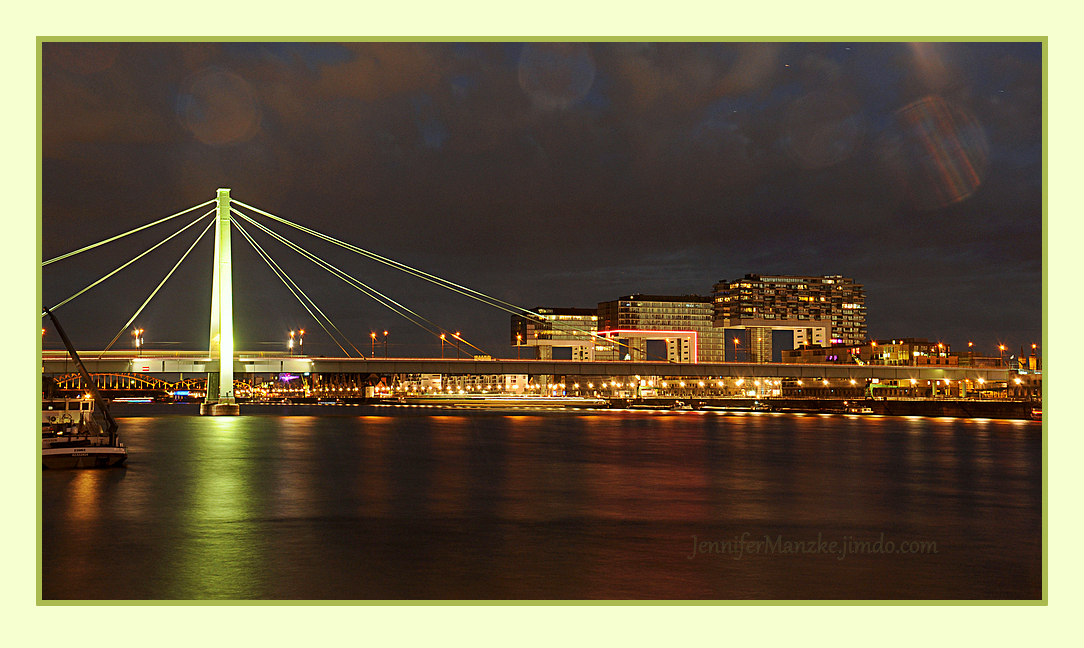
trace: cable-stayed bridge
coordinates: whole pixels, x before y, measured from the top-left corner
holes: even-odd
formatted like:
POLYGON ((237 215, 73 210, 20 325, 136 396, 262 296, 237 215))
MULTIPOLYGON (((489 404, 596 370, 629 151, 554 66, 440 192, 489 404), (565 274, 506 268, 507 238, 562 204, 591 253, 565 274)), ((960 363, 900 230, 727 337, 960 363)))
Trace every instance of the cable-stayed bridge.
MULTIPOLYGON (((487 375, 510 374, 534 376, 658 377, 750 381, 765 379, 817 380, 826 385, 835 380, 841 386, 874 380, 917 381, 1006 381, 1009 376, 1006 368, 981 368, 850 365, 804 365, 729 363, 619 362, 491 359, 474 344, 332 264, 255 218, 254 213, 278 225, 290 228, 507 313, 536 318, 535 312, 388 258, 236 200, 223 187, 213 199, 126 232, 45 261, 43 268, 154 226, 209 208, 178 230, 49 309, 55 312, 174 238, 203 224, 198 236, 103 351, 80 352, 89 372, 102 373, 205 373, 207 377, 207 401, 201 411, 210 414, 237 414, 234 375, 292 372, 393 375, 402 374, 487 375), (253 237, 255 230, 265 234, 439 340, 460 343, 479 352, 479 357, 464 359, 412 359, 367 357, 253 237), (234 349, 232 235, 234 227, 342 352, 342 357, 305 357, 248 353, 234 349), (148 353, 118 355, 112 347, 213 227, 214 247, 208 352, 148 353)), ((60 374, 75 370, 67 354, 45 352, 43 356, 43 373, 60 374)), ((622 343, 587 330, 575 332, 607 346, 622 343)))

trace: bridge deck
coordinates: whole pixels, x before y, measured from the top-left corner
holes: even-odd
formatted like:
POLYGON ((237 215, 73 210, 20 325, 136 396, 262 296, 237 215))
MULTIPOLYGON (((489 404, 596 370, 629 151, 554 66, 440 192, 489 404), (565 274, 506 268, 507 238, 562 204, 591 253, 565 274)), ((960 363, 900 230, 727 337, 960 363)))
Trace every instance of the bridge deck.
MULTIPOLYGON (((617 362, 588 362, 565 360, 548 361, 504 359, 485 360, 463 359, 375 359, 240 355, 234 360, 234 374, 249 373, 313 372, 318 373, 485 375, 506 374, 594 376, 618 377, 639 375, 646 376, 699 378, 725 378, 865 379, 970 380, 1003 381, 1009 378, 1009 369, 942 366, 901 366, 824 364, 684 363, 623 361, 617 362)), ((217 373, 219 362, 208 357, 158 354, 139 357, 108 355, 98 360, 96 352, 80 352, 89 373, 217 373)), ((42 361, 45 374, 62 374, 76 371, 75 363, 65 354, 46 352, 42 361)))

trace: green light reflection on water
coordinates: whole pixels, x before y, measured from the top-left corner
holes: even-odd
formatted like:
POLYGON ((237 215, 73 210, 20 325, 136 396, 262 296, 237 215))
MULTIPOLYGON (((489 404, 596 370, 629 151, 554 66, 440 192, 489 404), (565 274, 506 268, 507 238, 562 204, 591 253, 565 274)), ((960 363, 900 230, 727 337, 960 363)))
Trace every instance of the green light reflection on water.
POLYGON ((177 544, 173 565, 171 597, 186 599, 209 598, 241 599, 261 597, 264 590, 261 575, 267 549, 255 528, 263 499, 252 473, 258 463, 253 460, 253 448, 259 448, 253 437, 259 429, 253 420, 239 417, 205 417, 193 432, 194 456, 190 465, 189 493, 179 502, 177 544))

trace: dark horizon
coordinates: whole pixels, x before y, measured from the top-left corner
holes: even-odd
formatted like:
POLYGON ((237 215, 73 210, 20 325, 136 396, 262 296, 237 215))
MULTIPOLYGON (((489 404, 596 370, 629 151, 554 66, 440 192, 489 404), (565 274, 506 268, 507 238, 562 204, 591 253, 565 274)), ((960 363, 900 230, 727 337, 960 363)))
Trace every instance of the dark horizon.
MULTIPOLYGON (((1042 340, 1042 43, 832 43, 43 43, 42 69, 42 260, 46 260, 211 199, 218 187, 230 187, 236 199, 519 306, 588 307, 632 293, 710 295, 713 283, 747 274, 844 275, 865 286, 869 338, 923 337, 993 356, 1004 343, 1007 356, 1042 340)), ((509 343, 509 314, 438 289, 299 234, 290 238, 496 357, 516 357, 509 343)), ((284 350, 289 329, 305 328, 308 354, 342 355, 237 232, 233 239, 238 350, 284 350)), ((255 236, 362 352, 369 353, 369 331, 390 330, 390 355, 437 356, 440 342, 262 235, 255 236)), ((57 313, 79 348, 103 348, 197 236, 198 225, 57 313)), ((205 349, 209 316, 211 244, 203 240, 133 325, 147 329, 147 349, 205 349)), ((184 217, 41 270, 43 306, 61 301, 191 220, 184 217)), ((42 345, 61 348, 51 330, 42 345)), ((113 348, 132 348, 124 334, 113 348)))

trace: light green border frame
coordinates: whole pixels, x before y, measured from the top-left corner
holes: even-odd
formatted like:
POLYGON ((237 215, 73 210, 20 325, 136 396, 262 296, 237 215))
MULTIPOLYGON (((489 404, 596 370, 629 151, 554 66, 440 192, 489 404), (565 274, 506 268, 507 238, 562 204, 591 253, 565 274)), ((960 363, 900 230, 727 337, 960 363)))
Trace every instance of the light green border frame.
MULTIPOLYGON (((38 36, 36 40, 36 176, 36 280, 38 313, 42 306, 42 63, 42 44, 49 42, 148 42, 171 43, 209 42, 335 42, 738 42, 1024 42, 1042 43, 1042 340, 1044 352, 1048 347, 1049 302, 1048 281, 1048 194, 1049 148, 1048 136, 1049 44, 1047 36, 973 37, 824 36, 804 37, 621 37, 491 37, 381 37, 377 38, 269 36, 265 37, 84 37, 38 36)), ((1049 413, 1046 393, 1049 385, 1049 358, 1045 358, 1043 371, 1042 476, 1042 598, 1038 600, 948 600, 944 599, 896 600, 339 600, 285 600, 263 601, 235 600, 42 600, 42 492, 41 469, 37 468, 36 533, 36 596, 38 606, 102 605, 127 606, 285 606, 307 605, 328 606, 458 606, 463 605, 486 606, 660 606, 1048 606, 1049 556, 1048 513, 1049 509, 1048 438, 1049 413)), ((40 335, 37 339, 37 366, 34 373, 40 377, 42 350, 40 335)), ((40 466, 40 445, 35 438, 33 454, 40 466)), ((34 399, 34 419, 41 412, 34 399)))

